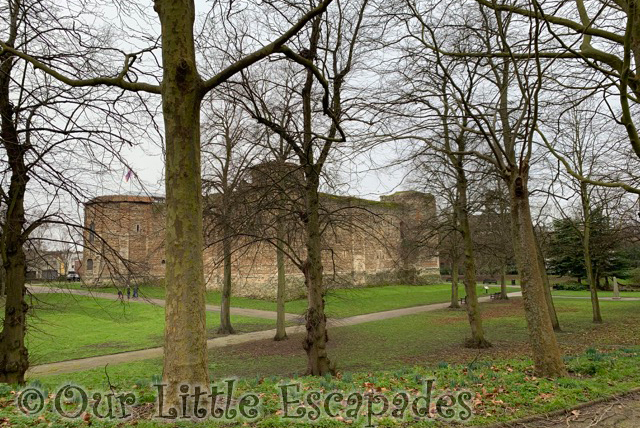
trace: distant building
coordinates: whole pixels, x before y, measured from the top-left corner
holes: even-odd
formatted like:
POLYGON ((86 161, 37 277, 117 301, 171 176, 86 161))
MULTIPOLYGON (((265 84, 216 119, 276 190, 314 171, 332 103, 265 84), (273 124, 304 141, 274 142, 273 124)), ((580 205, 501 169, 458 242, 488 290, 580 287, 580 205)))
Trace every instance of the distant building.
MULTIPOLYGON (((428 219, 435 217, 436 206, 433 196, 418 192, 408 191, 382 197, 380 201, 324 194, 320 197, 323 212, 335 213, 335 224, 330 224, 323 236, 323 258, 325 282, 329 287, 360 287, 368 285, 426 283, 439 281, 439 261, 433 241, 423 238, 423 230, 428 219)), ((158 197, 113 195, 94 198, 85 204, 85 246, 82 277, 85 282, 119 282, 132 280, 162 279, 165 273, 164 244, 165 212, 164 198, 158 197)), ((271 244, 248 237, 242 237, 235 240, 232 266, 233 294, 237 296, 275 298, 277 280, 276 251, 271 244)), ((214 215, 205 213, 206 234, 204 255, 206 287, 218 289, 222 283, 221 234, 215 223, 214 215)), ((288 298, 304 295, 303 274, 289 261, 286 266, 288 298)), ((304 244, 292 244, 300 255, 304 255, 304 244)), ((298 222, 284 225, 289 230, 300 226, 298 222)))
POLYGON ((27 265, 26 280, 35 280, 50 281, 57 280, 67 274, 70 267, 70 255, 69 251, 27 251, 27 265))

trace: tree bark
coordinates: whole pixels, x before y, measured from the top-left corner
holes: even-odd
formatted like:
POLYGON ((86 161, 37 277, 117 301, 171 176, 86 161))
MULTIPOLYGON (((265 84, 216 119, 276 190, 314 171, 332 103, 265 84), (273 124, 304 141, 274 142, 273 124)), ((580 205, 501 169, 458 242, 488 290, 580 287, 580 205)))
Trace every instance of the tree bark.
MULTIPOLYGON (((221 296, 220 315, 220 325, 217 331, 218 334, 235 334, 235 331, 231 323, 230 304, 232 280, 231 263, 232 252, 231 245, 231 231, 228 225, 228 213, 225 206, 223 217, 224 215, 223 223, 224 221, 223 231, 224 235, 222 245, 223 243, 223 283, 221 296)), ((223 195, 223 199, 227 196, 223 195)))
POLYGON ((187 383, 194 386, 208 387, 209 381, 206 334, 205 288, 203 270, 203 223, 200 142, 200 128, 201 80, 196 67, 193 27, 195 18, 195 7, 192 0, 155 0, 154 8, 160 19, 162 34, 162 57, 164 74, 162 85, 162 102, 166 141, 165 163, 166 211, 166 294, 163 380, 167 385, 165 402, 169 405, 178 405, 179 399, 177 388, 180 383, 187 383))
POLYGON ((544 293, 544 285, 538 258, 538 253, 529 204, 529 197, 527 185, 527 174, 512 173, 509 184, 511 204, 512 228, 514 248, 521 280, 521 286, 525 311, 536 374, 545 377, 558 377, 566 374, 561 352, 554 332, 549 313, 549 308, 544 293))
POLYGON ((0 383, 24 384, 24 376, 29 365, 27 349, 25 345, 26 321, 28 306, 25 300, 26 259, 23 247, 24 243, 23 232, 25 222, 24 199, 27 183, 29 179, 24 157, 28 146, 20 143, 14 119, 14 110, 10 100, 10 86, 13 58, 9 55, 1 55, 0 60, 0 92, 1 140, 6 152, 11 175, 1 243, 2 260, 5 271, 6 287, 6 295, 3 328, 0 338, 0 383))
POLYGON ((500 279, 501 283, 500 294, 500 299, 506 300, 509 299, 508 295, 506 279, 506 272, 507 268, 506 264, 503 264, 501 268, 501 274, 500 279))
MULTIPOLYGON (((307 335, 303 343, 308 358, 307 375, 323 375, 334 372, 325 348, 328 338, 326 323, 323 276, 323 267, 321 255, 321 237, 319 211, 319 188, 322 165, 322 159, 315 160, 314 148, 312 92, 315 77, 312 71, 307 69, 305 83, 302 91, 303 125, 304 129, 302 150, 299 155, 305 178, 305 212, 303 216, 306 230, 306 236, 307 258, 303 267, 308 298, 308 307, 305 315, 307 335)), ((310 37, 309 56, 314 59, 317 55, 320 36, 321 19, 317 17, 313 24, 310 37)), ((339 102, 339 96, 334 98, 334 104, 339 102)), ((334 113, 339 115, 339 108, 334 108, 334 113)), ((334 89, 334 95, 339 94, 339 90, 334 89)), ((334 85, 338 84, 337 80, 334 85)))
POLYGON ((546 270, 546 264, 545 264, 541 246, 536 235, 536 247, 538 255, 538 259, 540 271, 542 275, 546 303, 547 303, 552 324, 554 331, 561 331, 559 321, 553 300, 551 292, 551 287, 546 270))
POLYGON ((304 268, 304 273, 308 296, 308 308, 305 316, 307 334, 303 346, 307 354, 308 359, 307 374, 312 375, 324 375, 333 371, 325 348, 328 341, 328 335, 326 324, 323 277, 323 268, 321 256, 321 238, 319 216, 319 175, 314 166, 308 164, 305 168, 307 178, 306 199, 306 206, 307 259, 304 268))
POLYGON ((464 284, 466 295, 466 308, 472 335, 471 338, 465 341, 465 346, 469 348, 486 348, 491 347, 491 343, 485 340, 480 308, 479 309, 478 300, 476 286, 476 271, 475 257, 468 215, 467 186, 467 181, 460 162, 456 167, 458 179, 457 180, 457 214, 461 233, 463 238, 464 256, 464 284))
MULTIPOLYGON (((451 301, 450 308, 460 308, 459 299, 459 290, 458 286, 459 274, 458 248, 457 244, 458 234, 458 211, 455 205, 452 214, 452 220, 454 232, 452 244, 452 269, 451 276, 452 280, 451 297, 451 301)), ((455 204, 457 204, 457 192, 456 197, 455 204)))
POLYGON ((586 183, 582 182, 580 184, 582 208, 584 220, 583 241, 583 246, 584 258, 587 280, 589 285, 592 308, 592 317, 594 323, 603 323, 599 302, 596 279, 593 270, 593 265, 591 257, 591 246, 590 242, 591 228, 591 210, 589 202, 588 190, 586 183))
POLYGON ((278 228, 277 232, 278 238, 278 246, 276 249, 277 279, 277 294, 276 298, 277 308, 276 333, 274 339, 275 341, 279 341, 287 339, 285 323, 285 305, 286 283, 285 260, 285 255, 280 246, 284 240, 285 231, 282 224, 278 224, 278 228))
POLYGON ((451 288, 451 303, 449 307, 455 309, 460 308, 459 300, 458 277, 458 265, 457 256, 452 258, 452 268, 451 279, 452 283, 451 288))

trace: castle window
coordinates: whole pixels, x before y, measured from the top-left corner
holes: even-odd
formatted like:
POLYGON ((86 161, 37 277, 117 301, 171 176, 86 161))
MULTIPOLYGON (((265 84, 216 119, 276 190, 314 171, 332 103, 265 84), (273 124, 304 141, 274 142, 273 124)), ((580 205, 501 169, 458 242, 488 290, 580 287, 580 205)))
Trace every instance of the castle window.
POLYGON ((93 259, 87 259, 87 270, 89 271, 93 271, 93 259))
POLYGON ((95 226, 94 222, 91 222, 89 226, 89 242, 92 243, 95 241, 95 226))
POLYGON ((138 223, 136 226, 136 232, 139 233, 141 229, 140 225, 138 223))
POLYGON ((161 262, 162 265, 165 265, 166 263, 167 262, 163 259, 161 262))

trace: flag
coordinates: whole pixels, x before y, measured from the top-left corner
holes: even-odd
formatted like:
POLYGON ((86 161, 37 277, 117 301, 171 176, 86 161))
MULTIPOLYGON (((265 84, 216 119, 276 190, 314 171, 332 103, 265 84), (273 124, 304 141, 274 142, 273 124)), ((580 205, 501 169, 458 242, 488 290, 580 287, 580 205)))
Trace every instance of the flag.
POLYGON ((125 176, 125 182, 129 182, 129 181, 133 174, 133 172, 130 168, 125 176))

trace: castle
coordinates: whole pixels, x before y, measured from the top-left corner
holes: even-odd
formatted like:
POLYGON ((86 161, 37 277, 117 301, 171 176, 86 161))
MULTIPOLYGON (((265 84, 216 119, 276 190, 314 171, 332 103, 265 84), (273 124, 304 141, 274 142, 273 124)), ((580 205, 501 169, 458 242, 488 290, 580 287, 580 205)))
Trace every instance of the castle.
MULTIPOLYGON (((323 257, 325 284, 329 287, 359 287, 388 284, 424 284, 439 281, 439 262, 433 239, 423 232, 430 219, 435 218, 436 210, 434 196, 414 191, 405 191, 382 197, 379 201, 325 194, 321 194, 321 209, 324 214, 323 257)), ((112 195, 93 198, 85 204, 85 245, 81 273, 84 283, 101 283, 158 280, 165 276, 164 245, 165 211, 164 198, 148 196, 112 195)), ((244 234, 233 239, 232 270, 232 294, 236 296, 275 299, 277 279, 276 249, 268 239, 256 239, 255 232, 244 234)), ((285 264, 287 299, 298 298, 305 295, 303 276, 295 261, 295 257, 304 258, 304 245, 299 222, 277 219, 272 223, 281 225, 288 232, 290 253, 285 264)), ((205 208, 205 247, 204 251, 205 277, 208 288, 219 289, 222 283, 223 273, 221 233, 212 211, 205 208)), ((204 200, 214 205, 219 198, 214 197, 204 200)), ((246 198, 239 198, 246 204, 254 204, 246 198)), ((258 226, 258 230, 266 231, 268 226, 258 226)))

